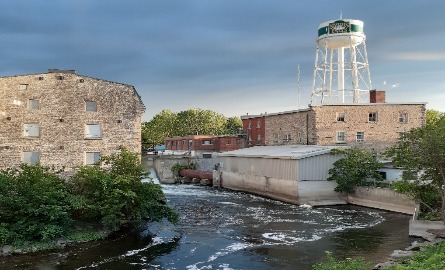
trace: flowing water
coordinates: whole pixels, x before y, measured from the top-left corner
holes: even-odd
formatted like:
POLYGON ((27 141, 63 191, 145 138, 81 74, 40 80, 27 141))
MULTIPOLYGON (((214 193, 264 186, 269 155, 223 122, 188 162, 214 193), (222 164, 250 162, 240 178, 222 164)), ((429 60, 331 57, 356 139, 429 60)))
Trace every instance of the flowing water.
POLYGON ((119 234, 107 240, 84 244, 50 252, 5 257, 1 258, 0 269, 158 269, 256 269, 311 269, 311 265, 322 260, 325 256, 325 251, 330 251, 338 258, 344 258, 361 256, 375 263, 385 260, 394 249, 402 249, 408 245, 408 216, 379 210, 350 206, 310 208, 292 205, 247 194, 193 185, 164 185, 163 189, 168 199, 168 204, 179 212, 181 216, 180 225, 174 226, 167 223, 149 223, 141 230, 119 234))

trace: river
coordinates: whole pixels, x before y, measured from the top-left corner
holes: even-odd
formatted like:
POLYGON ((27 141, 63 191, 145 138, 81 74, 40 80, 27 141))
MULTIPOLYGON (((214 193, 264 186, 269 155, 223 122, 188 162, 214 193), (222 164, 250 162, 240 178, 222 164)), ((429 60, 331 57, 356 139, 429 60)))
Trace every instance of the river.
POLYGON ((83 244, 55 251, 5 257, 1 258, 0 269, 40 269, 44 270, 65 269, 135 269, 187 269, 191 270, 204 269, 258 269, 311 269, 311 265, 324 259, 326 251, 330 251, 338 258, 347 258, 361 256, 375 263, 385 260, 394 249, 402 249, 409 244, 408 229, 409 216, 390 212, 352 206, 310 208, 297 206, 243 193, 192 185, 162 185, 168 200, 168 204, 179 212, 181 217, 179 225, 175 226, 166 223, 149 223, 140 230, 118 234, 107 240, 83 244))

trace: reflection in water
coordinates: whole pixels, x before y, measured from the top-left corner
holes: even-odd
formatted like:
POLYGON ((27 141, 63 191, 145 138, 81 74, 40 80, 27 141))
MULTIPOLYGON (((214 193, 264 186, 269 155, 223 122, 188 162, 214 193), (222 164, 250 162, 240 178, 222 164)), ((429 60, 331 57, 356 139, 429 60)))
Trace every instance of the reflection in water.
POLYGON ((387 257, 393 249, 399 249, 405 247, 408 241, 408 216, 376 210, 349 206, 316 208, 310 209, 267 199, 247 194, 190 185, 165 185, 163 188, 168 200, 168 204, 177 209, 181 216, 180 224, 176 227, 169 224, 150 223, 142 230, 118 235, 108 240, 85 244, 59 251, 29 255, 8 257, 0 265, 0 269, 36 269, 37 264, 48 269, 224 269, 311 269, 311 265, 323 259, 325 251, 332 251, 336 257, 343 258, 357 256, 363 256, 376 262, 387 257))

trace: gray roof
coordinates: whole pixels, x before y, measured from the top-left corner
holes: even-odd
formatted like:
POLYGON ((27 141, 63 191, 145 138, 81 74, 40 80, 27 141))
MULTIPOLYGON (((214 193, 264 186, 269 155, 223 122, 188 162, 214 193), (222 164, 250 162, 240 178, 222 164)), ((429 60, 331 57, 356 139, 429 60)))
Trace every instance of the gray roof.
POLYGON ((247 157, 266 158, 289 159, 303 159, 309 157, 330 153, 331 150, 335 148, 341 148, 341 146, 330 146, 308 145, 283 145, 279 146, 258 146, 247 148, 221 153, 218 155, 221 157, 247 157))

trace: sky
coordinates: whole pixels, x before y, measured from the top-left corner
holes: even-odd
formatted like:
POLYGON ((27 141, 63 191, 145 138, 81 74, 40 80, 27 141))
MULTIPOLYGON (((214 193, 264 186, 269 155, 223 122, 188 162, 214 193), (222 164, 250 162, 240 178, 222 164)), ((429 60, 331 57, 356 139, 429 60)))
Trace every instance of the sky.
POLYGON ((445 1, 413 0, 336 1, 318 0, 306 1, 284 0, 120 0, 68 0, 46 1, 22 0, 0 0, 0 76, 46 73, 50 69, 75 69, 78 74, 135 86, 146 107, 142 120, 146 122, 165 108, 177 112, 192 108, 209 109, 229 117, 250 114, 270 113, 307 108, 312 90, 317 32, 319 23, 342 18, 363 20, 372 89, 386 90, 386 102, 427 102, 427 109, 445 111, 445 1))

